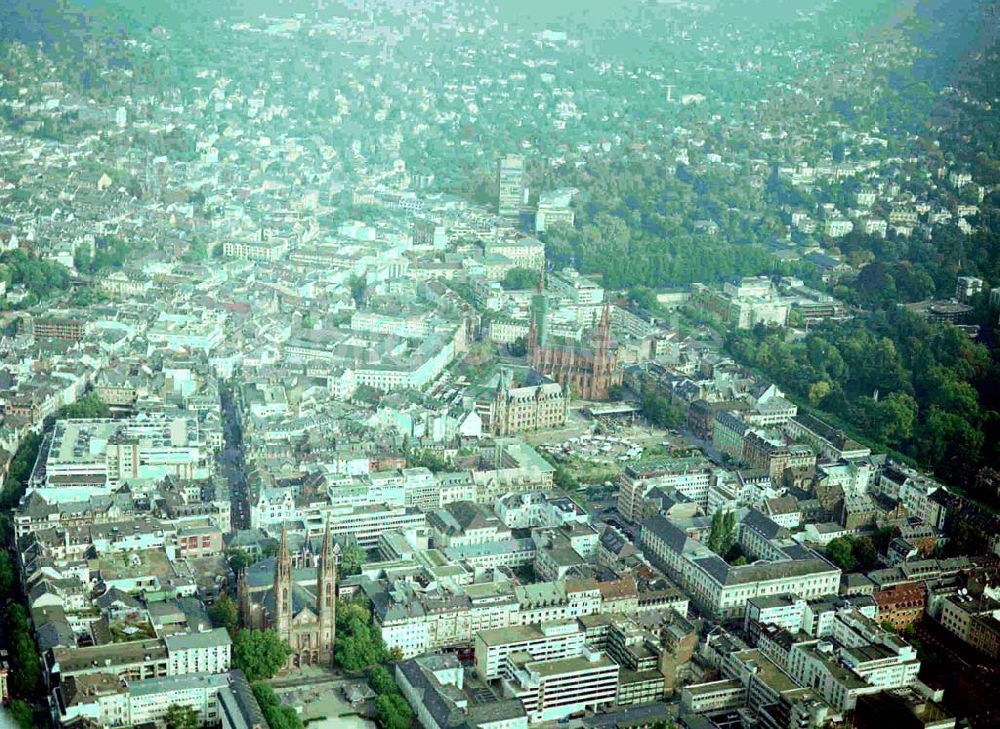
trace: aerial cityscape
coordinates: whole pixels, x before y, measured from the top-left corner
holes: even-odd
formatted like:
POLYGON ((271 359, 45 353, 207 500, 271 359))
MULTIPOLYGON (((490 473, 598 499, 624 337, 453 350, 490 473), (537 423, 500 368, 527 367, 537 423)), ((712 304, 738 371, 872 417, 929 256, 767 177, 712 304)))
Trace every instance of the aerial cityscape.
POLYGON ((1000 19, 995 0, 211 0, 0 0, 0 729, 1000 729, 1000 19))

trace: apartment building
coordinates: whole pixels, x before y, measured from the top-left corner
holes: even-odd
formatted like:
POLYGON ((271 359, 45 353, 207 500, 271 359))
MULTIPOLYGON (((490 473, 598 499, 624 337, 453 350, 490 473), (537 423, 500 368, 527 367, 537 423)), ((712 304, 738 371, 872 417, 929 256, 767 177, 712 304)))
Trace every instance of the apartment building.
POLYGON ((625 467, 619 483, 618 509, 623 518, 630 522, 636 523, 648 516, 655 507, 645 498, 653 488, 674 489, 702 507, 707 509, 709 488, 714 480, 715 470, 710 462, 702 458, 676 458, 629 464, 625 467))
POLYGON ((854 709, 859 696, 885 690, 911 686, 917 679, 920 666, 915 649, 900 638, 883 630, 876 622, 854 610, 844 610, 837 613, 831 640, 807 641, 792 645, 788 655, 786 670, 799 685, 812 687, 837 710, 846 712, 854 709))
POLYGON ((918 583, 911 583, 892 586, 877 592, 873 596, 878 608, 878 615, 881 622, 890 624, 894 629, 898 631, 911 626, 920 620, 924 613, 927 596, 927 590, 925 585, 918 583))
POLYGON ((289 243, 286 239, 274 238, 276 239, 263 240, 225 241, 223 245, 223 254, 228 258, 235 258, 260 262, 272 263, 282 260, 288 252, 290 247, 289 243))
POLYGON ((474 645, 476 635, 481 631, 572 620, 602 611, 601 594, 595 581, 576 580, 508 586, 470 584, 463 587, 454 583, 446 590, 438 586, 423 588, 398 579, 370 596, 373 604, 373 619, 389 648, 399 647, 406 658, 442 648, 474 645))
POLYGON ((1000 658, 1000 603, 984 595, 974 596, 961 592, 942 601, 940 623, 948 631, 984 655, 994 659, 1000 658))
POLYGON ((217 674, 229 671, 231 662, 231 641, 228 633, 223 627, 190 633, 181 633, 165 637, 164 642, 167 650, 169 663, 168 668, 169 675, 178 676, 194 673, 208 673, 217 674))
POLYGON ((37 316, 32 319, 33 332, 36 339, 57 339, 75 342, 81 341, 89 330, 91 326, 81 318, 64 316, 37 316))
POLYGON ((484 246, 484 253, 487 257, 494 256, 502 256, 511 262, 514 267, 535 270, 540 270, 544 262, 544 244, 536 238, 527 236, 519 238, 488 242, 484 246))

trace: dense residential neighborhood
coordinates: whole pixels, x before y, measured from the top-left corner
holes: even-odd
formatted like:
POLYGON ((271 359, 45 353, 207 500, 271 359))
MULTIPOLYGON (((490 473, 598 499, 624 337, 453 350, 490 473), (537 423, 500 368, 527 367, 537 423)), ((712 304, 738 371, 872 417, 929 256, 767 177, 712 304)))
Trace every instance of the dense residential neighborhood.
POLYGON ((989 728, 1000 724, 1000 357, 1000 174, 995 7, 979 0, 942 0, 628 3, 625 8, 443 2, 168 2, 141 9, 122 0, 89 3, 33 1, 0 11, 0 698, 0 724, 67 729, 283 729, 355 727, 450 729, 839 729, 849 727, 989 728), (982 21, 976 32, 957 29, 962 15, 982 21))

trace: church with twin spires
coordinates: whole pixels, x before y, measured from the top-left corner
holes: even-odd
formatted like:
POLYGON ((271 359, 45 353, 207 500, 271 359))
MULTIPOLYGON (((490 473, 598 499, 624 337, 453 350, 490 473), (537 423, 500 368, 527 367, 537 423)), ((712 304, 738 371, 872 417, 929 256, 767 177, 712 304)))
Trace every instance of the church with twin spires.
POLYGON ((316 556, 307 552, 301 556, 304 567, 293 567, 286 528, 282 526, 277 556, 272 560, 264 560, 251 568, 255 574, 251 577, 245 570, 240 576, 238 586, 238 599, 241 621, 245 627, 258 630, 273 629, 288 643, 292 650, 288 668, 332 663, 336 624, 336 550, 330 528, 327 524, 320 553, 316 556), (273 567, 273 576, 270 588, 254 590, 253 583, 259 582, 264 573, 273 567), (310 561, 315 569, 315 588, 310 590, 310 579, 302 579, 310 561))

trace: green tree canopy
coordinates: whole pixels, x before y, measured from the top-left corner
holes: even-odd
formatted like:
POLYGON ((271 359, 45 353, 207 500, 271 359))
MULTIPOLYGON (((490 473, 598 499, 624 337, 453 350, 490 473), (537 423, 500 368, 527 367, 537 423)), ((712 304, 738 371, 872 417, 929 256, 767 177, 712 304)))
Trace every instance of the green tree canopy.
POLYGON ((351 542, 345 548, 342 554, 341 561, 341 576, 348 576, 358 574, 367 557, 365 550, 355 542, 351 542))
POLYGON ((871 538, 863 537, 846 536, 831 540, 826 549, 826 556, 836 565, 845 571, 867 571, 876 567, 878 563, 878 554, 871 538))
POLYGON ((541 276, 540 272, 532 269, 515 267, 507 271, 501 283, 504 289, 511 290, 520 290, 533 289, 538 287, 541 276))
POLYGON ((255 682, 251 687, 253 694, 261 708, 268 725, 268 729, 303 729, 303 723, 294 709, 289 706, 282 705, 273 689, 268 685, 262 682, 255 682))
POLYGON ((664 428, 675 428, 684 424, 685 419, 683 410, 674 404, 666 397, 656 392, 648 392, 643 394, 641 402, 642 413, 651 423, 664 428))
POLYGON ((335 659, 342 668, 352 671, 368 668, 384 662, 388 659, 388 652, 379 631, 372 626, 369 610, 360 605, 348 602, 338 604, 336 621, 337 625, 335 648, 335 659))
POLYGON ((8 606, 5 615, 4 626, 7 632, 10 662, 11 666, 10 685, 12 692, 19 697, 34 697, 43 689, 40 659, 26 612, 20 604, 13 603, 8 606))
POLYGON ((383 694, 376 697, 375 704, 376 712, 380 725, 386 729, 408 729, 411 725, 413 718, 412 711, 406 700, 400 694, 383 694))
POLYGON ((33 729, 37 726, 34 721, 33 711, 30 705, 22 699, 16 699, 10 703, 10 712, 15 724, 21 729, 33 729))
POLYGON ((239 611, 236 603, 227 593, 221 593, 213 605, 209 608, 208 613, 214 627, 223 627, 233 635, 239 621, 239 611))
POLYGON ((165 719, 166 729, 200 729, 201 723, 197 714, 192 707, 184 705, 172 704, 167 709, 165 719))
POLYGON ((241 628, 236 634, 233 646, 233 664, 243 671, 249 681, 271 678, 286 665, 292 653, 291 649, 275 630, 271 629, 260 631, 241 628))

